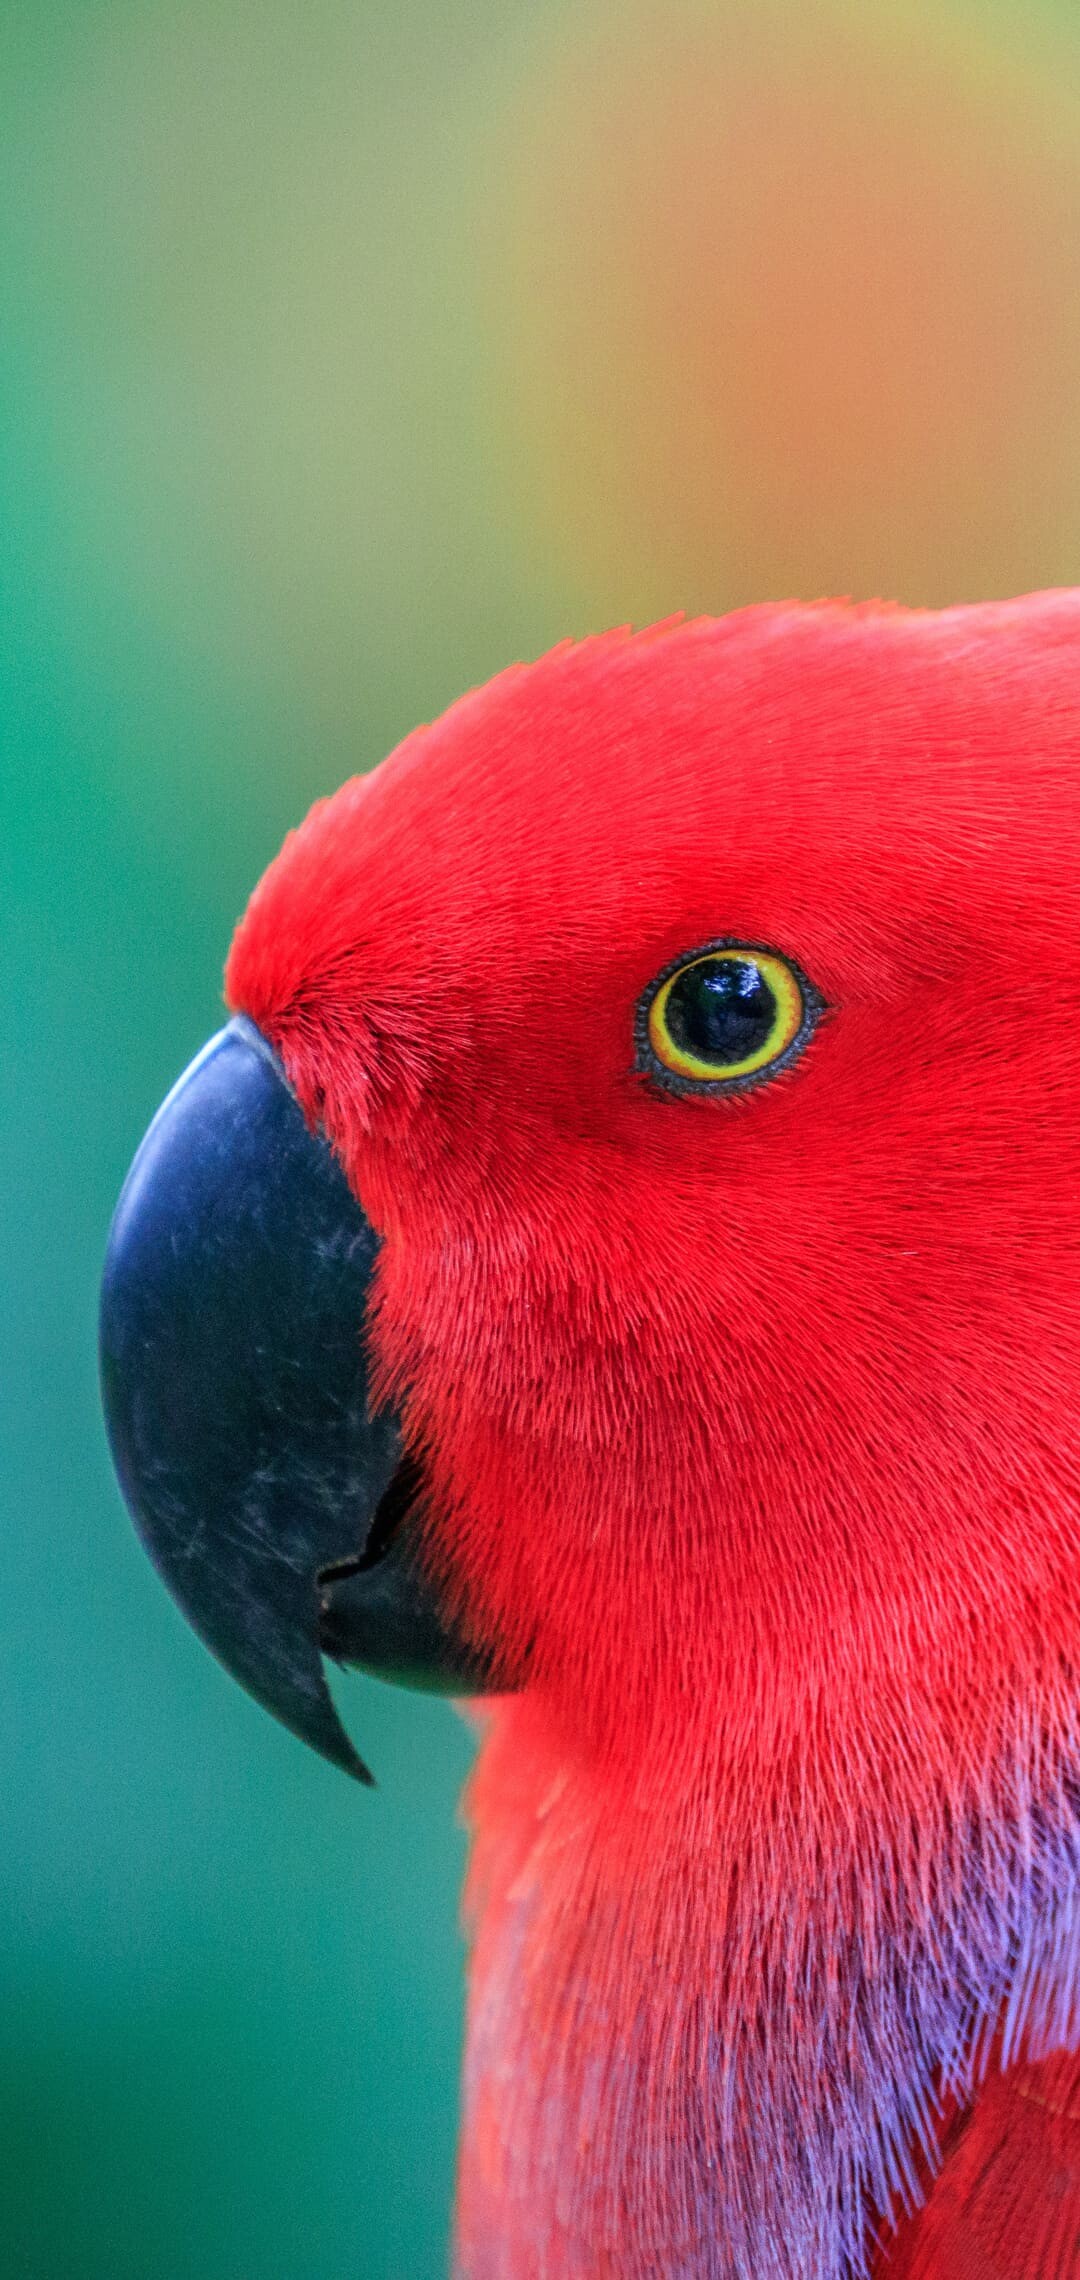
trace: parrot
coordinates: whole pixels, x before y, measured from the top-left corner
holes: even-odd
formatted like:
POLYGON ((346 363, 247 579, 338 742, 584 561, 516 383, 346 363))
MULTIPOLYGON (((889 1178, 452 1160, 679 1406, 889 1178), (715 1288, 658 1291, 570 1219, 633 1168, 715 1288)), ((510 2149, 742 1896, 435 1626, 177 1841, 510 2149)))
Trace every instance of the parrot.
POLYGON ((331 1700, 325 1658, 463 1699, 478 1724, 464 1908, 470 1951, 453 2269, 466 2280, 1061 2280, 1080 2273, 1080 589, 934 609, 844 601, 775 604, 581 637, 502 671, 311 810, 255 887, 226 963, 227 1019, 157 1112, 122 1191, 105 1256, 100 1337, 105 1421, 124 1499, 162 1578, 209 1648, 258 1700, 330 1760, 369 1780, 331 1700))

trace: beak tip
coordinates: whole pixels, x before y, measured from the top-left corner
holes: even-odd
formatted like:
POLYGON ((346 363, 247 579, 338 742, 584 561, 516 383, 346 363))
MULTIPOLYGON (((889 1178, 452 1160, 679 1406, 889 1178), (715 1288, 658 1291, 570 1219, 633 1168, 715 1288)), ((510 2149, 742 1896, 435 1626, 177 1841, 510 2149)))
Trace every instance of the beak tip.
POLYGON ((265 1707, 297 1737, 330 1763, 366 1787, 375 1788, 374 1776, 355 1748, 337 1710, 320 1659, 317 1693, 306 1696, 302 1704, 283 1703, 280 1692, 275 1700, 265 1700, 265 1707))

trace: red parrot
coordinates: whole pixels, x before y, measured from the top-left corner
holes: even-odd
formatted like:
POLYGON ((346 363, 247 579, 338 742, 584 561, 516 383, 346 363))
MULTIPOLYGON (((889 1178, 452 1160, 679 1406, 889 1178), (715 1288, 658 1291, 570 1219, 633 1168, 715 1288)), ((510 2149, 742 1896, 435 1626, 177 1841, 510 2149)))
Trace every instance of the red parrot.
POLYGON ((102 1301, 103 1382, 113 1450, 132 1512, 169 1584, 220 1657, 298 1732, 359 1770, 331 1706, 319 1652, 483 1699, 467 1907, 472 1949, 456 2255, 460 2280, 1052 2280, 1080 2274, 1080 792, 1080 592, 944 611, 795 604, 570 643, 474 692, 307 816, 255 890, 227 964, 231 1021, 170 1096, 140 1151, 115 1218, 102 1301))

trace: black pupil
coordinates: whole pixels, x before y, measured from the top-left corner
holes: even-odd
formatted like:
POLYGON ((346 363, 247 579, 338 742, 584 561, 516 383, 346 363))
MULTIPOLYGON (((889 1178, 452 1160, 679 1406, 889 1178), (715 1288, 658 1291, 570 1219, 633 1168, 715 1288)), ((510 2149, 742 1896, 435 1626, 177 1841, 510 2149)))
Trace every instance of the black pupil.
POLYGON ((749 958, 727 958, 699 962, 683 971, 673 982, 666 1004, 666 1025, 676 1047, 700 1060, 720 1064, 738 1064, 765 1047, 777 1020, 776 996, 756 962, 749 958))

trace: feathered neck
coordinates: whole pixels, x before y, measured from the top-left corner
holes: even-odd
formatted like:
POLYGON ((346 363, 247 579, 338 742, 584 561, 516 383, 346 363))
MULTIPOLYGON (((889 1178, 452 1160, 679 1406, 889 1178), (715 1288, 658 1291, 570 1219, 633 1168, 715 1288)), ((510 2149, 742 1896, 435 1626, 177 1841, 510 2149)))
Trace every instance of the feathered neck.
POLYGON ((657 1761, 628 1782, 582 1757, 552 1706, 528 1697, 498 1707, 471 1792, 475 1845, 467 1906, 473 1938, 457 2269, 462 2280, 752 2280, 858 2280, 897 2202, 914 2199, 943 2093, 969 2094, 1000 2034, 1005 2056, 1080 2042, 1080 1836, 1075 1689, 1060 1669, 1022 1704, 1006 1684, 977 1704, 937 1690, 865 1706, 866 1715, 806 1727, 767 1759, 718 1735, 696 1784, 657 1761))

